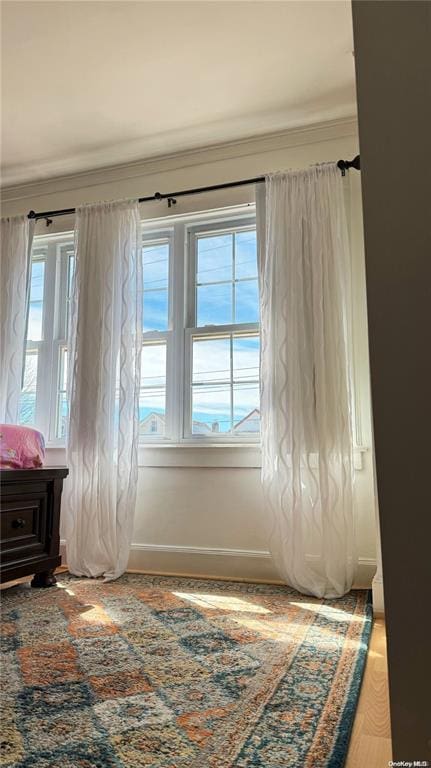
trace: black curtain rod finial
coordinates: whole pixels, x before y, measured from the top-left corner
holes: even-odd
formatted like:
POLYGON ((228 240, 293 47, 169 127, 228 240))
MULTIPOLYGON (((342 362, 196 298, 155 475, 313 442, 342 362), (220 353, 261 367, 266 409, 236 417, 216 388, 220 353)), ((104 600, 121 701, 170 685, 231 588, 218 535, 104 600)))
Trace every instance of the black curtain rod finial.
POLYGON ((337 163, 337 167, 341 170, 342 176, 345 176, 346 170, 353 168, 360 171, 360 156, 358 153, 351 161, 347 160, 339 160, 337 163))
POLYGON ((357 170, 360 170, 361 168, 360 160, 360 156, 358 153, 351 162, 351 167, 357 170))

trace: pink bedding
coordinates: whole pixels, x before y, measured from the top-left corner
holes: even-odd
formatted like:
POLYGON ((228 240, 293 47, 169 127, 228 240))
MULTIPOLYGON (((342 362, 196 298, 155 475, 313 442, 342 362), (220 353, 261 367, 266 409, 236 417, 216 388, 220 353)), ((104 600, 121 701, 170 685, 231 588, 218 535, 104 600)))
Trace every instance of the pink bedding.
POLYGON ((0 468, 10 468, 14 469, 35 468, 43 466, 45 455, 45 441, 43 435, 35 429, 22 426, 7 424, 0 424, 0 468))

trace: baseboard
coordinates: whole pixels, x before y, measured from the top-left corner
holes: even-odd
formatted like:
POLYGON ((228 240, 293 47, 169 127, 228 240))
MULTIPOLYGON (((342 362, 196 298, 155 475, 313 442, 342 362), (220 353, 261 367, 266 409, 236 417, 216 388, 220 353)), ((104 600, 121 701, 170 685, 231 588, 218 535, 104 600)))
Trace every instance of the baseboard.
POLYGON ((384 603, 383 580, 382 575, 377 572, 373 579, 372 583, 373 605, 373 613, 376 618, 384 617, 385 613, 384 608, 384 603))
MULTIPOLYGON (((127 570, 156 574, 192 576, 196 577, 259 581, 277 583, 282 583, 268 550, 253 550, 153 544, 132 543, 127 570)), ((353 589, 366 589, 371 588, 377 565, 374 559, 360 557, 358 562, 353 589)), ((65 542, 61 541, 61 553, 66 562, 65 542)))
POLYGON ((355 589, 371 589, 373 578, 377 569, 377 562, 375 558, 369 558, 359 557, 353 587, 355 589))
POLYGON ((132 543, 128 568, 153 572, 182 574, 211 577, 215 578, 222 577, 236 579, 248 579, 278 581, 280 578, 274 566, 269 552, 261 550, 252 550, 166 545, 157 545, 132 543))

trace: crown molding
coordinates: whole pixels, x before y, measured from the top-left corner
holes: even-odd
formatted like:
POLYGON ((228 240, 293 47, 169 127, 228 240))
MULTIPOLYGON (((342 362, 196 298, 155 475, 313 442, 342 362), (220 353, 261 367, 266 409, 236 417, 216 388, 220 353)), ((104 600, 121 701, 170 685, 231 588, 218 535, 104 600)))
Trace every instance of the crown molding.
MULTIPOLYGON (((356 117, 352 116, 340 119, 312 124, 304 127, 298 127, 285 130, 208 146, 197 149, 178 152, 111 166, 19 184, 0 186, 3 202, 10 202, 26 198, 59 193, 101 185, 116 181, 149 176, 212 163, 285 149, 357 135, 358 130, 356 117)), ((143 187, 141 195, 152 194, 155 190, 143 187)))

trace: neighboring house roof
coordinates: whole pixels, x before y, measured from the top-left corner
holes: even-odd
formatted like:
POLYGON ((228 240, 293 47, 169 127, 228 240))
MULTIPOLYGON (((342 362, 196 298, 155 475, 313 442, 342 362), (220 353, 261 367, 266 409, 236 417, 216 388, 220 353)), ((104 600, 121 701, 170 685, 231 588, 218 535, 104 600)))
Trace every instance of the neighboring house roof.
POLYGON ((165 422, 165 416, 156 412, 150 412, 145 418, 140 421, 140 424, 144 424, 150 421, 155 418, 163 423, 165 422))
POLYGON ((146 434, 151 431, 152 422, 155 420, 157 424, 157 426, 164 427, 165 419, 164 415, 154 412, 150 412, 145 418, 140 421, 139 426, 139 430, 140 434, 146 434))
POLYGON ((254 409, 242 419, 233 426, 233 432, 255 432, 259 431, 260 412, 259 409, 254 409))

